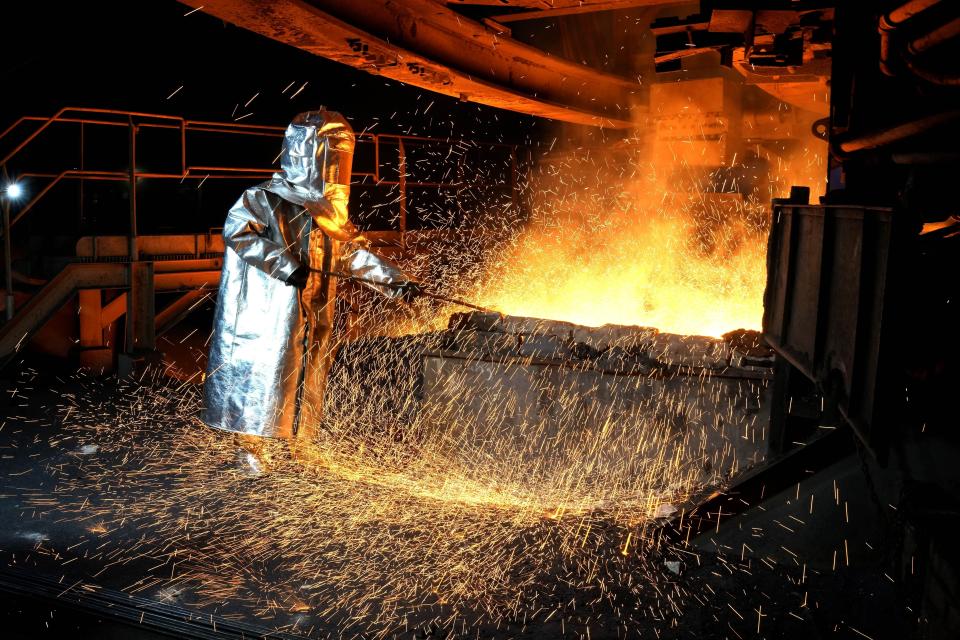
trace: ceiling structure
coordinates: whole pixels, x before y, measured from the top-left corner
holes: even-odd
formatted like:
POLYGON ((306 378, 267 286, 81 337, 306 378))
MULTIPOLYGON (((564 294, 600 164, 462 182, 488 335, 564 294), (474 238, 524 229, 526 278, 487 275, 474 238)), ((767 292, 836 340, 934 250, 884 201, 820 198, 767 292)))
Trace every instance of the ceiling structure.
POLYGON ((520 9, 520 11, 505 13, 497 13, 489 19, 502 23, 575 15, 605 11, 629 9, 643 7, 679 4, 675 2, 665 2, 661 0, 449 0, 445 3, 450 6, 486 6, 501 9, 520 9))
MULTIPOLYGON (((650 61, 662 72, 681 70, 682 59, 719 51, 721 64, 738 70, 745 80, 783 101, 818 113, 826 108, 827 79, 830 71, 830 37, 833 11, 815 0, 796 3, 791 10, 758 10, 748 1, 729 3, 717 10, 709 0, 699 2, 700 12, 683 18, 673 15, 650 22, 641 20, 659 8, 678 10, 699 5, 658 0, 366 0, 182 0, 186 4, 232 24, 336 62, 424 89, 463 100, 569 123, 619 129, 633 128, 644 106, 639 76, 628 77, 579 62, 512 37, 511 25, 540 20, 548 28, 555 20, 569 35, 572 24, 604 12, 647 8, 647 13, 637 13, 637 40, 648 30, 656 38, 656 49, 650 61)), ((586 31, 594 37, 604 40, 601 31, 586 31)))
POLYGON ((296 0, 188 0, 184 3, 231 23, 320 56, 434 92, 486 105, 572 123, 617 128, 631 128, 630 103, 638 82, 578 64, 512 39, 507 28, 470 19, 433 0, 353 0, 347 3, 334 0, 315 0, 309 3, 296 0))

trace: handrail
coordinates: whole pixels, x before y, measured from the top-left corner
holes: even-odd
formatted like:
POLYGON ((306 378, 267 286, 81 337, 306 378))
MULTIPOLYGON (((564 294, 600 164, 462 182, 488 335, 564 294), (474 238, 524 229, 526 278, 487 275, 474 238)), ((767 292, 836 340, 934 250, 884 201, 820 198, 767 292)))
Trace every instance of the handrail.
MULTIPOLYGON (((284 130, 282 127, 272 127, 256 125, 256 129, 246 131, 251 125, 242 126, 238 123, 200 123, 196 121, 185 120, 184 123, 189 130, 216 133, 233 133, 243 135, 260 135, 273 137, 282 135, 284 130), (223 125, 237 124, 235 129, 223 125)), ((83 124, 103 126, 128 127, 129 121, 117 121, 98 119, 70 117, 71 118, 58 118, 55 123, 74 124, 83 124)), ((171 124, 147 122, 140 122, 135 125, 140 128, 180 130, 180 124, 171 124)), ((21 118, 7 129, 0 137, 1 138, 23 122, 46 122, 49 118, 36 116, 26 116, 21 118)))
MULTIPOLYGON (((284 127, 269 125, 259 125, 244 123, 229 123, 206 121, 183 120, 185 125, 195 131, 224 132, 231 132, 249 135, 275 135, 284 133, 284 127)), ((130 123, 126 120, 117 121, 75 117, 22 116, 0 133, 0 141, 25 122, 47 122, 51 120, 58 123, 81 124, 89 124, 107 126, 127 127, 130 123)), ((179 125, 144 122, 137 125, 146 128, 157 128, 180 129, 179 125)), ((67 112, 74 111, 85 112, 86 108, 66 108, 67 112)), ((157 117, 162 117, 159 113, 157 117)))
MULTIPOLYGON (((229 179, 268 177, 275 172, 276 168, 205 166, 189 166, 186 161, 188 132, 276 137, 282 137, 286 127, 234 122, 218 122, 202 120, 189 120, 179 116, 113 109, 78 107, 63 107, 50 117, 34 116, 22 116, 0 133, 0 143, 20 126, 28 122, 42 123, 0 160, 0 167, 6 169, 7 163, 52 125, 56 123, 121 127, 138 129, 143 128, 180 130, 180 173, 134 172, 135 178, 154 179, 218 178, 229 179), (142 118, 153 121, 134 122, 133 118, 142 118), (117 120, 97 116, 117 116, 117 120), (84 117, 86 113, 95 117, 84 117)), ((355 177, 371 177, 381 186, 399 186, 405 200, 408 187, 444 188, 455 187, 454 183, 410 181, 405 176, 398 180, 380 178, 380 143, 398 144, 400 157, 400 166, 405 166, 405 146, 436 143, 452 145, 467 145, 471 148, 507 148, 515 155, 518 145, 499 142, 486 142, 478 143, 462 139, 362 131, 356 134, 358 143, 374 143, 375 152, 374 171, 354 172, 355 177)), ((35 177, 52 179, 21 208, 9 222, 10 227, 20 221, 45 196, 64 179, 74 179, 100 181, 130 181, 130 171, 103 171, 79 169, 68 169, 59 173, 45 172, 23 172, 20 177, 35 177)))
MULTIPOLYGON (((276 168, 238 168, 205 166, 188 167, 185 173, 171 173, 137 172, 137 179, 168 179, 183 180, 187 178, 222 179, 240 179, 269 177, 276 172, 276 168)), ((129 172, 90 171, 82 170, 67 170, 59 174, 39 172, 27 172, 19 174, 20 177, 42 178, 55 180, 68 179, 76 179, 96 181, 129 181, 129 172)), ((406 180, 407 187, 426 188, 430 187, 445 188, 458 186, 457 183, 406 180)), ((368 177, 376 179, 374 185, 397 186, 400 181, 378 178, 374 172, 354 171, 352 177, 368 177)))
MULTIPOLYGON (((96 108, 87 108, 65 107, 49 118, 36 130, 31 134, 0 161, 0 166, 6 165, 8 161, 16 155, 41 133, 47 129, 53 123, 59 121, 61 116, 65 113, 73 111, 115 115, 121 115, 125 117, 142 117, 172 120, 180 122, 185 122, 182 117, 148 113, 96 108)), ((0 138, 0 140, 13 129, 9 128, 0 138)))
MULTIPOLYGON (((10 159, 16 155, 30 142, 34 139, 62 114, 66 112, 68 108, 65 107, 51 117, 16 148, 0 161, 0 166, 5 166, 10 159)), ((4 132, 4 137, 13 129, 9 129, 4 132)), ((18 123, 22 121, 22 118, 18 123)))
MULTIPOLYGON (((186 119, 180 116, 111 109, 80 107, 63 107, 51 117, 33 116, 22 116, 0 134, 0 142, 25 122, 42 122, 43 124, 23 141, 0 161, 0 166, 5 165, 34 139, 54 123, 93 124, 105 126, 129 126, 129 117, 172 121, 176 124, 145 123, 136 123, 137 127, 180 129, 216 133, 234 133, 242 135, 282 135, 285 130, 283 126, 233 122, 222 122, 186 119), (63 118, 64 114, 73 112, 121 116, 126 119, 121 121, 97 120, 75 117, 63 118)), ((467 141, 461 138, 444 138, 429 136, 417 136, 409 134, 374 133, 364 131, 356 134, 358 140, 363 139, 374 141, 380 139, 409 141, 416 143, 436 142, 454 144, 467 141)), ((480 146, 495 147, 516 148, 517 145, 500 142, 482 142, 480 146)), ((478 143, 470 142, 473 146, 478 143)))
MULTIPOLYGON (((75 173, 79 173, 79 170, 65 170, 58 175, 32 198, 29 202, 18 210, 16 215, 11 219, 9 225, 11 228, 24 216, 25 216, 40 199, 65 177, 75 173)), ((115 172, 98 172, 99 175, 105 176, 115 172)), ((120 176, 124 175, 117 172, 120 176)))
POLYGON ((0 135, 0 140, 1 140, 14 130, 19 127, 19 125, 26 121, 30 120, 41 119, 45 119, 29 116, 22 116, 4 130, 0 135))

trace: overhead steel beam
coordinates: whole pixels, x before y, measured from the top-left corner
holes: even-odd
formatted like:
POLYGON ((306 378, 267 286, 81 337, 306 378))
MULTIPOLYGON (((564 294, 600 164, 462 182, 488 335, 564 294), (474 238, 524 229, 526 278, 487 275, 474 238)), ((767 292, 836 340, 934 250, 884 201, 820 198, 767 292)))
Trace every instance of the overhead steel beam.
MULTIPOLYGON (((541 6, 536 7, 529 5, 532 10, 493 16, 493 20, 500 23, 505 23, 539 19, 543 19, 598 12, 664 5, 665 6, 682 4, 682 2, 658 0, 605 0, 577 2, 562 2, 558 0, 554 6, 545 8, 541 6)), ((522 6, 512 1, 509 5, 500 4, 499 6, 522 6)))
POLYGON ((631 128, 630 106, 633 92, 640 89, 635 81, 565 60, 514 40, 488 26, 469 19, 432 0, 353 0, 346 2, 331 0, 187 0, 183 3, 238 26, 323 57, 372 73, 463 100, 571 123, 618 128, 631 128))
POLYGON ((468 5, 495 6, 501 8, 509 7, 514 8, 527 8, 536 9, 551 8, 559 5, 564 6, 578 4, 577 0, 447 0, 446 4, 453 6, 460 5, 468 5))
POLYGON ((450 6, 478 5, 483 6, 495 6, 499 8, 512 8, 525 9, 548 10, 578 9, 582 8, 586 11, 599 10, 605 10, 606 5, 625 4, 634 3, 635 5, 678 4, 676 0, 672 2, 668 0, 446 0, 446 4, 450 6))

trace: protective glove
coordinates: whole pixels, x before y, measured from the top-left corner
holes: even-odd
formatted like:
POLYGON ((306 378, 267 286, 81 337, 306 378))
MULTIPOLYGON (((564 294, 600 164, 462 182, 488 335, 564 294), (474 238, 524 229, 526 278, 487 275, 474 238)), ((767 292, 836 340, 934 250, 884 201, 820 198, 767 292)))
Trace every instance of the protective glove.
POLYGON ((305 288, 309 276, 309 272, 307 268, 303 266, 300 266, 287 278, 286 283, 299 289, 305 288))
POLYGON ((399 292, 398 298, 405 302, 410 303, 417 298, 422 295, 424 291, 422 286, 418 283, 411 281, 408 281, 397 284, 396 288, 399 292))

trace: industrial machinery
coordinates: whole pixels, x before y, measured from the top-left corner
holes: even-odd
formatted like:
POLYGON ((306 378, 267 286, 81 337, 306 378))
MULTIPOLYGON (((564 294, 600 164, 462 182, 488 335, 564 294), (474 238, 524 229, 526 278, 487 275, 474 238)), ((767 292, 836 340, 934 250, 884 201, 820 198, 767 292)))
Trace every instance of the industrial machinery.
MULTIPOLYGON (((122 83, 69 78, 43 57, 22 60, 31 73, 17 113, 0 121, 6 321, 0 326, 0 376, 5 381, 1 513, 11 524, 0 537, 0 589, 29 623, 183 637, 458 636, 699 637, 842 637, 944 639, 960 637, 960 557, 952 536, 960 518, 960 441, 955 399, 960 383, 960 220, 955 183, 960 167, 960 18, 957 3, 939 0, 865 2, 708 0, 678 4, 654 0, 186 0, 114 16, 127 34, 102 31, 107 58, 80 47, 75 70, 154 60, 122 83), (240 189, 270 177, 289 110, 321 103, 346 113, 357 133, 350 216, 372 245, 418 277, 431 296, 411 306, 378 304, 347 285, 337 303, 337 346, 316 449, 285 451, 279 473, 257 485, 227 473, 221 454, 234 444, 196 426, 207 339, 224 249, 219 220, 240 189), (138 41, 154 19, 163 40, 138 41), (114 57, 113 37, 139 55, 114 57)), ((58 60, 74 53, 51 38, 58 60)), ((64 37, 80 32, 62 16, 64 37)))

